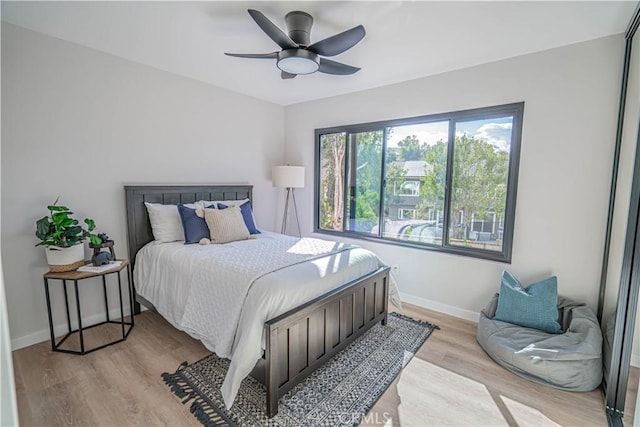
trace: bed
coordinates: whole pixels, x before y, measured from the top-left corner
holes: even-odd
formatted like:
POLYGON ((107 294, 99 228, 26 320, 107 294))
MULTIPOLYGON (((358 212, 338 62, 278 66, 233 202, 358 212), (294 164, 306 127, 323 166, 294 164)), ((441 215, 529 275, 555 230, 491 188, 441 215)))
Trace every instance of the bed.
MULTIPOLYGON (((264 384, 266 389, 266 412, 270 418, 278 412, 278 399, 316 369, 378 322, 386 323, 390 282, 389 267, 380 264, 366 269, 361 265, 339 278, 345 283, 333 283, 330 289, 314 296, 309 300, 300 301, 284 312, 273 317, 266 317, 264 323, 257 325, 261 328, 263 355, 249 373, 264 384)), ((129 256, 136 273, 136 257, 140 252, 140 260, 166 255, 161 264, 167 266, 165 261, 177 257, 176 252, 186 256, 184 252, 205 252, 199 245, 183 245, 177 244, 154 247, 152 232, 144 202, 168 204, 191 203, 201 200, 252 200, 252 185, 214 185, 208 186, 125 186, 129 256)), ((152 268, 146 276, 142 273, 134 274, 135 313, 140 313, 140 304, 161 314, 175 326, 202 340, 209 349, 216 348, 216 343, 207 341, 207 336, 195 330, 199 327, 197 319, 188 327, 177 320, 183 318, 185 307, 179 303, 179 289, 174 298, 160 298, 146 288, 152 287, 155 280, 152 268), (149 299, 137 293, 136 277, 141 277, 149 299), (171 299, 178 301, 178 306, 170 309, 164 304, 171 299), (156 307, 150 299, 154 299, 163 307, 156 307)), ((284 237, 266 232, 252 243, 248 242, 238 244, 238 249, 244 244, 282 244, 284 237)), ((260 278, 260 286, 253 284, 245 304, 250 304, 249 297, 267 281, 277 288, 278 278, 276 272, 268 278, 260 278)), ((297 265, 279 276, 283 282, 299 276, 293 272, 297 265)), ((229 345, 221 347, 221 357, 228 356, 229 345)), ((241 320, 248 316, 248 309, 241 312, 241 320)), ((150 269, 143 266, 141 260, 140 271, 150 269)), ((350 255, 349 260, 359 257, 350 255)), ((207 254, 218 249, 212 248, 207 254)), ((256 346, 254 337, 252 346, 256 346)))

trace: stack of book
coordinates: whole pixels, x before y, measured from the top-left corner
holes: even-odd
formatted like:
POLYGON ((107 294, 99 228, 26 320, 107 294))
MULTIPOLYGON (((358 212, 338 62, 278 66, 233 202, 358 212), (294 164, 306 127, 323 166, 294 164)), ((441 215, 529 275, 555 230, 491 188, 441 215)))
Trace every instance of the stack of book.
POLYGON ((98 273, 102 273, 113 269, 119 267, 122 263, 122 261, 111 261, 110 263, 103 265, 99 266, 95 266, 91 264, 88 264, 78 268, 77 271, 82 272, 98 273))

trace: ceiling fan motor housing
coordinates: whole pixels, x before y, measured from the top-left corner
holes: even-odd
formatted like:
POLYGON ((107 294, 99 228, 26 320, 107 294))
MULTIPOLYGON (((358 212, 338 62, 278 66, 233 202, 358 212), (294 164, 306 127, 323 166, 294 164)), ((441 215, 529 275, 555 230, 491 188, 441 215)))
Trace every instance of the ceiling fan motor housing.
POLYGON ((313 23, 313 17, 308 13, 300 11, 292 11, 285 16, 285 20, 289 37, 297 44, 305 47, 310 45, 310 34, 313 23))

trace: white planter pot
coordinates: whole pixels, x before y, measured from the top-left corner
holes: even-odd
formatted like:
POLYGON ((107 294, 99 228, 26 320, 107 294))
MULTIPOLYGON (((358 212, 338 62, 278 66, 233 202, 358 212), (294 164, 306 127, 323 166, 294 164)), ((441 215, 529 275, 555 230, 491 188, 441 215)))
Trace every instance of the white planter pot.
POLYGON ((73 271, 84 264, 84 244, 80 243, 70 247, 46 246, 45 251, 47 262, 50 267, 51 271, 56 272, 73 271))

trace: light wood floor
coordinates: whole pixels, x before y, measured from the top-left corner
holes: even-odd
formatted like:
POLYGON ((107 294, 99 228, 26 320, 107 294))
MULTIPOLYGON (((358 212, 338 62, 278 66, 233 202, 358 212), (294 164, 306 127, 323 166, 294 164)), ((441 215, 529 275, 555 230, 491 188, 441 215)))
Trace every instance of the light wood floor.
MULTIPOLYGON (((136 324, 127 341, 84 356, 78 356, 51 352, 49 341, 14 352, 14 364, 20 423, 25 426, 83 425, 198 426, 198 422, 161 381, 161 373, 174 371, 182 361, 194 362, 209 353, 202 344, 172 327, 157 314, 146 312, 136 317, 136 324)), ((405 314, 438 324, 442 330, 436 330, 364 419, 362 425, 409 426, 445 425, 465 426, 524 425, 607 426, 600 391, 585 393, 565 392, 537 385, 513 375, 493 362, 478 345, 475 339, 476 324, 456 318, 405 304, 405 314)), ((107 337, 118 332, 117 327, 112 330, 94 329, 96 336, 87 340, 107 337)), ((638 373, 636 368, 629 382, 637 387, 638 373)))

